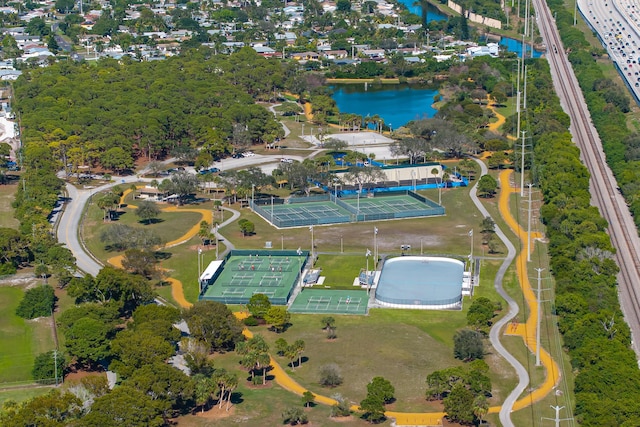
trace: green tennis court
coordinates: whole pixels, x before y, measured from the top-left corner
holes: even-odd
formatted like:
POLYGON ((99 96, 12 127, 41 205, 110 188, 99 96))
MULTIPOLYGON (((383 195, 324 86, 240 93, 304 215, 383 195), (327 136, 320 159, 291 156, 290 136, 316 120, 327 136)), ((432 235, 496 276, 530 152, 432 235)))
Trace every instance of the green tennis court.
POLYGON ((425 209, 425 204, 418 200, 410 196, 402 195, 394 195, 396 196, 377 197, 345 198, 342 199, 342 201, 363 214, 386 212, 384 213, 397 213, 411 211, 419 211, 425 209))
POLYGON ((207 285, 200 296, 200 300, 211 300, 231 304, 246 304, 254 294, 263 294, 269 297, 272 303, 276 305, 286 305, 291 294, 299 279, 308 255, 306 251, 299 254, 295 251, 233 250, 225 259, 220 272, 211 284, 207 285))
POLYGON ((362 315, 367 314, 369 297, 366 291, 358 290, 339 290, 317 289, 306 289, 299 293, 289 307, 289 311, 294 313, 333 314, 357 314, 362 315))
POLYGON ((444 208, 436 203, 412 191, 377 192, 366 195, 350 194, 337 197, 331 194, 315 196, 284 199, 278 199, 278 203, 261 201, 252 204, 252 209, 267 221, 280 228, 367 221, 374 221, 414 217, 441 215, 446 214, 444 208))

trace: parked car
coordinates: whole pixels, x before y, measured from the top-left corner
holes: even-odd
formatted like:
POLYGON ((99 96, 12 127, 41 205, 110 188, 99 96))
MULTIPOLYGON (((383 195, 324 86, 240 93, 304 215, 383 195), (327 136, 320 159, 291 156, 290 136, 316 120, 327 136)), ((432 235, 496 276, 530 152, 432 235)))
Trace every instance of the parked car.
POLYGON ((287 158, 281 158, 280 161, 282 163, 293 163, 293 159, 287 158))
POLYGON ((244 156, 243 154, 238 152, 239 153, 234 153, 231 157, 236 159, 239 158, 243 158, 244 156))
POLYGON ((256 154, 251 151, 245 151, 247 152, 243 152, 242 155, 244 157, 249 157, 256 156, 254 155, 256 154))
POLYGON ((214 168, 204 169, 199 171, 199 174, 203 175, 211 173, 210 174, 221 172, 220 171, 220 169, 216 167, 212 167, 214 168))

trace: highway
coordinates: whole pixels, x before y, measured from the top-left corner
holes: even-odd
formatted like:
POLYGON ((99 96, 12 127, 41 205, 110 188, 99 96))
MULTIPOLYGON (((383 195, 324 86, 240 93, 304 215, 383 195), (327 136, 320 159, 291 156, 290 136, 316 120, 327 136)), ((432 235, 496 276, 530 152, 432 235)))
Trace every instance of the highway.
POLYGON ((606 49, 611 59, 617 66, 620 73, 637 103, 640 97, 640 0, 578 0, 578 7, 582 16, 597 34, 603 45, 606 49))
MULTIPOLYGON (((605 160, 601 141, 592 121, 579 85, 564 50, 549 8, 543 0, 533 0, 540 32, 547 46, 558 48, 549 50, 548 58, 555 88, 564 109, 571 118, 571 131, 574 141, 580 150, 582 159, 591 173, 590 188, 592 200, 609 224, 608 232, 613 245, 617 250, 615 258, 620 270, 617 278, 619 297, 625 318, 631 329, 634 350, 639 358, 638 344, 640 340, 640 272, 640 241, 636 227, 625 201, 619 192, 616 181, 605 160)), ((611 6, 611 0, 601 0, 606 8, 611 6)), ((609 15, 618 16, 613 9, 609 15)), ((635 30, 631 31, 637 38, 638 34, 635 30)), ((593 0, 593 4, 601 4, 597 0, 593 0)), ((635 42, 640 43, 640 39, 635 42)))

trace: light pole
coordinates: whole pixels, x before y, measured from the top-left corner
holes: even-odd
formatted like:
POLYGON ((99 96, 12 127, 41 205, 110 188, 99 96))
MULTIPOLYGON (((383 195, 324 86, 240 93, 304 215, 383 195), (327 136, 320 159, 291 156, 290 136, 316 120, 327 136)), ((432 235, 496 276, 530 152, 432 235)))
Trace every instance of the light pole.
POLYGON ((469 261, 470 275, 471 281, 473 284, 473 229, 471 229, 468 234, 470 238, 470 255, 469 261))
POLYGON ((251 206, 251 208, 255 213, 253 205, 254 207, 255 188, 255 184, 252 184, 252 189, 251 206))
POLYGON ((374 270, 377 270, 378 250, 377 245, 377 240, 378 228, 376 227, 374 227, 374 270))
POLYGON ((309 228, 311 235, 311 250, 312 266, 314 262, 314 228, 312 224, 309 228))
POLYGON ((214 234, 216 241, 216 260, 218 260, 219 256, 219 247, 218 228, 218 224, 216 224, 215 227, 214 234))

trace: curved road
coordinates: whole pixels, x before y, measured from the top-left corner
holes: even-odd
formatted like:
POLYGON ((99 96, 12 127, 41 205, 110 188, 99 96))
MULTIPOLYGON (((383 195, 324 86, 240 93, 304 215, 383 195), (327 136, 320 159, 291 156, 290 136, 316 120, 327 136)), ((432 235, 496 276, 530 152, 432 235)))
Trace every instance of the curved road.
POLYGON ((79 190, 71 184, 67 183, 66 186, 67 199, 58 224, 57 233, 58 241, 65 244, 75 257, 77 267, 84 272, 93 276, 97 275, 103 266, 100 262, 91 256, 85 249, 79 235, 80 229, 80 224, 85 206, 89 201, 93 194, 115 186, 121 184, 132 183, 140 180, 137 176, 133 175, 128 177, 120 178, 115 182, 109 183, 99 187, 92 189, 79 190))

